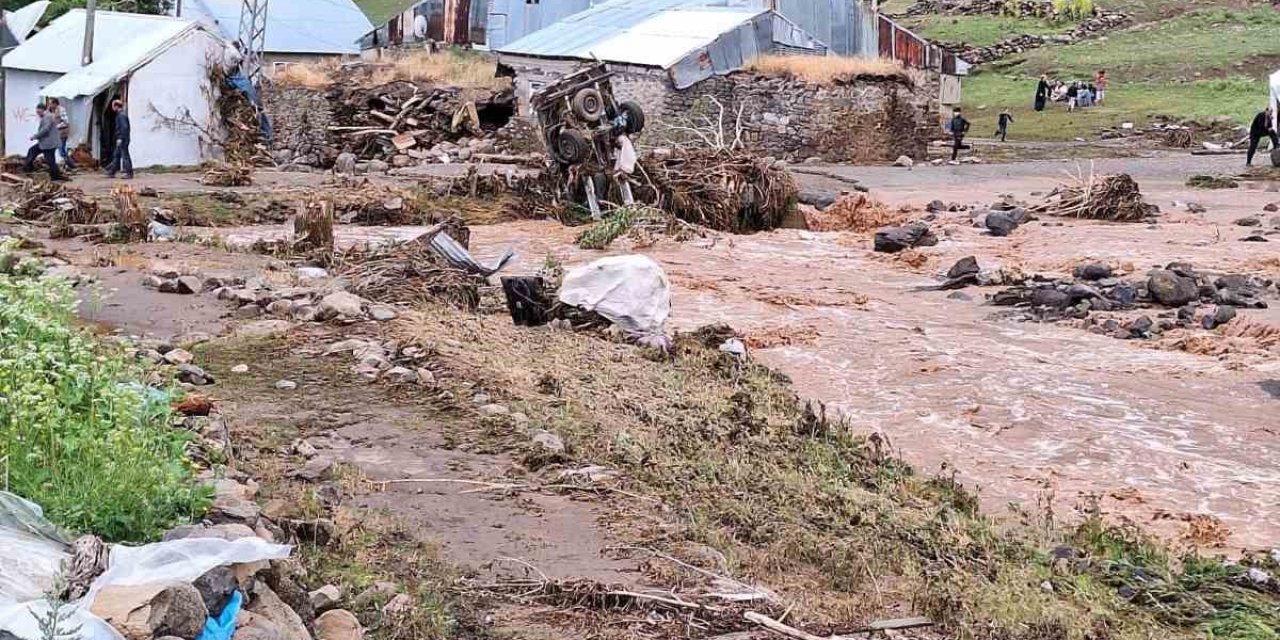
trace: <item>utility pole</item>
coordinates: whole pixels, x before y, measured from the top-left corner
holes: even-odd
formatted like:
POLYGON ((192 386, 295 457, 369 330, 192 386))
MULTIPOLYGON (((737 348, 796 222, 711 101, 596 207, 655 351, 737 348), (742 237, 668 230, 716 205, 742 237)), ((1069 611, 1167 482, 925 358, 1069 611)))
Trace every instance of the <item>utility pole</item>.
POLYGON ((84 42, 81 65, 86 66, 90 65, 93 61, 93 53, 94 31, 96 0, 87 0, 86 7, 84 42))
POLYGON ((262 74, 263 54, 264 56, 268 0, 243 0, 239 34, 239 40, 241 44, 244 58, 244 72, 246 76, 253 85, 257 86, 262 74))

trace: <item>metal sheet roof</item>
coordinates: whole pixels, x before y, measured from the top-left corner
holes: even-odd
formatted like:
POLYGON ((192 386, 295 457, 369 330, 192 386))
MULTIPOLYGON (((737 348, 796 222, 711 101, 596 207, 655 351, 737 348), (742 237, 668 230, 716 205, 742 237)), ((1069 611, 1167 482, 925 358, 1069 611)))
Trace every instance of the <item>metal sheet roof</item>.
POLYGON ((611 62, 668 68, 690 54, 766 11, 750 0, 614 0, 563 19, 559 22, 500 48, 499 53, 554 58, 597 58, 611 62))
POLYGON ((3 22, 19 44, 26 40, 45 13, 50 4, 49 0, 40 0, 12 12, 8 11, 3 11, 3 22))
POLYGON ((128 72, 158 48, 188 30, 198 28, 195 22, 168 17, 106 11, 97 11, 92 64, 82 68, 80 63, 85 24, 85 10, 77 9, 64 14, 4 57, 2 65, 6 68, 79 75, 117 76, 128 72))
MULTIPOLYGON (((265 40, 265 53, 357 54, 361 51, 357 41, 375 28, 367 17, 352 0, 271 0, 268 4, 265 40)), ((183 0, 183 17, 197 20, 214 27, 216 31, 229 40, 238 39, 242 0, 183 0)))

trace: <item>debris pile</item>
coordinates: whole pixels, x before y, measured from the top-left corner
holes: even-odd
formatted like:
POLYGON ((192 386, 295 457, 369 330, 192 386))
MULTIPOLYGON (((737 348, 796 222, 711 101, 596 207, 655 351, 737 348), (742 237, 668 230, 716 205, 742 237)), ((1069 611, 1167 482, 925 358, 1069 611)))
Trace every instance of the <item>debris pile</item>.
POLYGON ((335 272, 349 283, 348 290, 362 297, 382 303, 412 306, 428 301, 442 302, 465 310, 475 310, 480 306, 481 288, 487 286, 486 278, 454 267, 433 249, 429 238, 419 238, 412 241, 375 248, 347 252, 335 256, 335 272))
POLYGON ((417 200, 411 193, 395 187, 376 185, 365 183, 356 188, 337 190, 331 194, 335 213, 339 221, 345 224, 358 224, 370 226, 407 225, 420 222, 421 209, 417 200))
POLYGON ((1199 174, 1189 177, 1186 183, 1188 187, 1200 189, 1234 189, 1239 187, 1239 182, 1229 177, 1199 174))
POLYGON ((643 183, 636 188, 636 200, 668 212, 681 220, 716 230, 739 234, 770 230, 779 227, 798 202, 799 191, 794 179, 788 172, 767 159, 751 155, 704 151, 663 158, 647 155, 640 163, 643 183))
POLYGON ((223 130, 220 136, 207 136, 213 140, 219 140, 227 164, 248 168, 256 164, 269 166, 273 164, 268 150, 262 139, 263 125, 259 112, 245 92, 231 81, 222 64, 209 64, 210 86, 223 88, 217 94, 215 105, 223 130))
POLYGON ((227 162, 216 162, 203 174, 200 181, 202 185, 223 187, 248 186, 252 184, 252 167, 247 164, 239 163, 235 164, 227 162))
POLYGON ((15 216, 22 220, 48 222, 54 226, 83 225, 100 223, 98 203, 86 197, 82 190, 54 182, 41 182, 6 176, 6 183, 17 185, 15 200, 15 216))
POLYGON ((1160 212, 1157 206, 1146 203, 1141 194, 1137 183, 1127 173, 1108 176, 1096 176, 1092 175, 1079 177, 1076 184, 1060 186, 1048 195, 1043 203, 1030 208, 1031 212, 1049 215, 1120 222, 1146 222, 1160 212))
POLYGON ((328 96, 334 108, 334 124, 328 128, 335 136, 335 146, 343 148, 360 160, 386 162, 392 167, 404 167, 430 162, 469 161, 476 154, 497 152, 496 131, 507 124, 515 110, 514 95, 510 90, 481 90, 434 86, 407 81, 397 81, 372 88, 353 87, 337 89, 328 96))
POLYGON ((870 232, 882 227, 901 224, 907 220, 909 210, 900 209, 894 210, 862 193, 857 193, 843 196, 825 208, 806 211, 805 216, 807 228, 812 231, 850 231, 860 233, 870 232))

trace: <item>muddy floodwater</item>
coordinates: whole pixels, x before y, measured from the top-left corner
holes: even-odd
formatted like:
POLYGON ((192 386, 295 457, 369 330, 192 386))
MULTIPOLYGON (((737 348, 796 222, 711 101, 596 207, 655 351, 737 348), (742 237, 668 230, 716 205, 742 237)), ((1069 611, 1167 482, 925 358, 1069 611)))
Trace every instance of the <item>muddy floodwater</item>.
MULTIPOLYGON (((1015 321, 983 301, 993 289, 967 289, 963 297, 927 290, 956 259, 973 254, 984 268, 1017 267, 1029 272, 1065 274, 1085 259, 1121 264, 1135 279, 1151 267, 1179 259, 1211 272, 1245 272, 1280 278, 1280 235, 1269 243, 1237 242, 1247 231, 1231 222, 1280 197, 1265 184, 1224 192, 1195 192, 1182 186, 1188 161, 1129 161, 1149 200, 1165 209, 1164 221, 1155 226, 1043 221, 1026 226, 1009 239, 984 236, 961 215, 948 215, 934 224, 944 241, 924 252, 926 263, 914 265, 870 252, 870 234, 814 233, 789 229, 751 236, 719 236, 682 243, 664 241, 642 251, 666 267, 674 287, 673 325, 680 330, 722 321, 749 335, 757 356, 792 377, 800 393, 844 414, 857 431, 881 433, 921 471, 955 473, 995 510, 1013 501, 1031 507, 1048 497, 1060 516, 1092 496, 1108 511, 1174 538, 1189 515, 1215 515, 1230 531, 1227 549, 1269 548, 1280 542, 1280 361, 1273 349, 1211 356, 1089 333, 1078 326, 1015 321), (1188 214, 1180 204, 1193 199, 1209 208, 1206 214, 1188 214)), ((1046 167, 872 168, 847 168, 886 203, 921 205, 935 198, 963 203, 990 202, 1003 192, 1022 199, 1051 188, 1067 166, 1044 163, 1046 167)), ((524 222, 473 228, 472 246, 479 257, 493 259, 508 245, 521 253, 509 273, 533 273, 550 253, 571 264, 607 254, 573 248, 574 231, 549 222, 524 222)), ((415 229, 343 229, 345 240, 404 237, 415 229)), ((1280 309, 1245 311, 1250 320, 1280 326, 1280 309)), ((802 178, 809 185, 838 189, 838 181, 802 178)))

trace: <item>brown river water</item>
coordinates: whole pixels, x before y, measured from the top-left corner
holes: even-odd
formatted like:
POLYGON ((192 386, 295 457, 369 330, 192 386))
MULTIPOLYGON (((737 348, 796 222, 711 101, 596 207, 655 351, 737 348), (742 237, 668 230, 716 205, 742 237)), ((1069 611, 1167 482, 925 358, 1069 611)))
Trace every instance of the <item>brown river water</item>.
MULTIPOLYGON (((1253 208, 1258 194, 1210 195, 1220 212, 1201 217, 1172 213, 1157 227, 1070 222, 1028 225, 1011 238, 985 237, 955 214, 935 225, 945 236, 928 265, 915 269, 871 252, 869 235, 779 231, 751 236, 719 236, 680 243, 665 241, 641 251, 664 265, 674 285, 672 323, 677 330, 722 321, 751 336, 755 356, 792 377, 800 393, 844 414, 857 431, 882 434, 921 471, 955 473, 996 511, 1013 501, 1034 508, 1038 500, 1049 498, 1059 516, 1094 495, 1108 513, 1130 518, 1161 535, 1178 536, 1184 516, 1208 513, 1231 530, 1225 550, 1269 548, 1280 543, 1280 360, 1275 349, 1216 358, 1093 334, 1074 326, 1013 321, 982 302, 987 289, 967 289, 970 300, 950 299, 946 292, 922 291, 961 256, 976 255, 984 268, 1016 264, 1029 271, 1062 273, 1085 258, 1127 265, 1134 275, 1170 260, 1192 260, 1200 269, 1249 271, 1280 278, 1280 243, 1235 243, 1244 230, 1230 226, 1229 217, 1253 208)), ((571 265, 607 254, 573 248, 574 231, 549 222, 524 222, 473 228, 472 246, 479 257, 493 259, 508 245, 521 253, 507 273, 533 273, 551 253, 571 265)), ((921 187, 904 180, 875 194, 894 204, 921 201, 921 187)), ((412 236, 418 229, 342 229, 339 236, 348 241, 412 236)), ((991 194, 989 185, 951 173, 948 195, 991 194)), ((1044 179, 1010 176, 1000 186, 1023 197, 1046 184, 1044 179)), ((1154 199, 1163 205, 1186 194, 1170 179, 1154 199)), ((1280 325, 1280 309, 1243 312, 1259 322, 1280 325)), ((231 230, 232 242, 247 241, 264 230, 231 230)))

